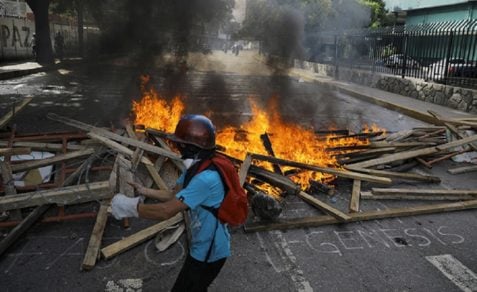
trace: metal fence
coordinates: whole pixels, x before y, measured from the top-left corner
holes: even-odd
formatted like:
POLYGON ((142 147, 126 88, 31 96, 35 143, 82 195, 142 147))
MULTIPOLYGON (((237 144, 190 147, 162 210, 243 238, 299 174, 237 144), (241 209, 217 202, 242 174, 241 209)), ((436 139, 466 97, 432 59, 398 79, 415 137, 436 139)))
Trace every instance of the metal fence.
POLYGON ((443 22, 417 25, 413 26, 399 26, 376 29, 320 33, 318 37, 319 43, 318 50, 323 53, 315 61, 327 62, 339 67, 355 68, 407 77, 418 78, 445 84, 477 88, 477 20, 443 22))

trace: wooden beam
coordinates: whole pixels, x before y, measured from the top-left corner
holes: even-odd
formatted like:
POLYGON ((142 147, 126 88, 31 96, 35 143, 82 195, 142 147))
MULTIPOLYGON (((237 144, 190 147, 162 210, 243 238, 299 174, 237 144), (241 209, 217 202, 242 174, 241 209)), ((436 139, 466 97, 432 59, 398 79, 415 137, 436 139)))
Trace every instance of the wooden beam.
POLYGON ((245 182, 249 169, 251 165, 252 159, 250 154, 247 154, 247 155, 242 164, 239 171, 239 181, 241 186, 243 186, 245 182))
POLYGON ((464 173, 477 171, 477 165, 472 165, 474 166, 457 167, 459 168, 448 169, 447 171, 452 174, 459 174, 464 173))
MULTIPOLYGON (((63 151, 63 145, 58 143, 54 143, 32 142, 24 142, 21 141, 17 142, 13 142, 13 145, 10 147, 19 147, 30 148, 35 150, 46 151, 63 151)), ((88 147, 81 145, 71 144, 67 144, 66 146, 66 150, 70 151, 77 150, 82 150, 88 147)), ((0 147, 9 147, 9 141, 0 141, 0 147)))
POLYGON ((102 257, 106 259, 110 259, 115 256, 120 254, 134 247, 151 238, 161 231, 165 229, 182 221, 183 217, 181 213, 179 213, 171 218, 167 220, 154 225, 138 232, 130 236, 116 242, 108 246, 101 249, 101 253, 102 257))
POLYGON ((351 196, 349 208, 350 212, 355 213, 355 212, 359 212, 360 202, 361 182, 360 180, 354 180, 353 183, 352 193, 351 196))
POLYGON ((94 200, 103 199, 111 197, 111 193, 109 191, 109 185, 108 181, 97 182, 49 190, 43 190, 19 194, 12 197, 0 197, 0 211, 4 211, 8 210, 17 209, 55 203, 64 205, 90 201, 94 200))
MULTIPOLYGON (((9 163, 4 161, 0 161, 0 166, 1 174, 5 196, 11 196, 15 197, 17 194, 17 192, 14 184, 14 180, 12 176, 12 170, 9 163)), ((11 210, 9 216, 10 220, 20 220, 22 219, 22 215, 21 210, 11 210)))
MULTIPOLYGON (((108 147, 119 153, 120 153, 129 157, 133 157, 134 151, 130 149, 125 146, 118 143, 110 139, 101 136, 91 132, 86 135, 102 143, 108 147)), ((143 156, 140 161, 145 164, 153 165, 153 164, 148 158, 143 156)))
POLYGON ((17 155, 30 154, 31 152, 31 148, 23 147, 21 148, 1 148, 0 151, 0 156, 8 156, 17 155))
POLYGON ((437 143, 423 142, 389 142, 379 141, 377 142, 372 142, 369 144, 369 148, 386 148, 391 147, 398 148, 418 147, 435 146, 436 144, 437 143))
MULTIPOLYGON (((469 200, 471 201, 466 201, 438 204, 433 204, 411 207, 395 208, 383 210, 361 212, 349 214, 351 218, 348 222, 366 221, 380 219, 398 217, 412 216, 436 213, 456 211, 477 208, 477 200, 469 200)), ((290 219, 284 219, 269 223, 259 222, 246 224, 244 227, 244 232, 254 232, 274 230, 281 230, 297 228, 315 227, 319 226, 342 223, 343 222, 329 215, 325 215, 323 216, 314 216, 302 218, 290 219)))
POLYGON ((8 234, 0 243, 0 256, 24 233, 48 210, 51 205, 43 205, 36 208, 31 212, 29 214, 23 221, 11 230, 8 234))
MULTIPOLYGON (((459 131, 456 127, 449 123, 444 120, 443 119, 443 118, 436 113, 432 111, 428 110, 429 115, 430 114, 436 118, 442 121, 447 128, 451 132, 459 138, 461 139, 465 138, 465 136, 459 132, 459 131)), ((467 144, 475 151, 477 151, 477 146, 476 146, 471 143, 467 144)))
POLYGON ((88 131, 102 137, 117 141, 132 146, 140 148, 146 151, 167 157, 171 159, 182 161, 179 155, 173 152, 150 144, 126 137, 117 134, 107 130, 89 125, 85 123, 64 117, 51 113, 46 116, 51 119, 83 130, 88 131))
POLYGON ((361 192, 361 198, 369 200, 424 200, 447 200, 451 201, 466 200, 471 200, 475 198, 471 196, 465 196, 455 195, 451 196, 435 195, 383 195, 374 195, 370 192, 361 192))
POLYGON ((252 154, 252 158, 284 165, 320 172, 336 175, 336 176, 372 182, 384 184, 391 184, 391 179, 363 174, 362 173, 358 173, 331 168, 320 167, 291 161, 257 154, 252 154))
MULTIPOLYGON (((145 164, 146 169, 154 182, 159 189, 167 190, 169 188, 158 172, 154 165, 145 164)), ((143 154, 144 150, 140 148, 136 148, 132 157, 132 169, 135 170, 137 166, 135 160, 141 159, 140 158, 143 154)), ((126 130, 130 138, 138 140, 138 138, 131 125, 128 123, 126 126, 126 130)), ((166 149, 169 150, 171 149, 166 149)))
POLYGON ((285 176, 269 171, 254 165, 250 165, 249 170, 249 174, 254 177, 261 181, 266 182, 281 189, 290 193, 294 194, 300 191, 300 186, 295 183, 289 178, 285 176))
POLYGON ((302 191, 301 191, 297 193, 298 198, 299 197, 308 203, 322 211, 332 216, 341 221, 347 221, 351 219, 351 217, 350 216, 331 206, 312 196, 302 191))
MULTIPOLYGON (((165 149, 169 151, 172 151, 168 144, 161 138, 154 135, 154 132, 157 132, 157 130, 151 129, 147 128, 149 129, 146 129, 146 134, 148 134, 149 139, 155 144, 160 146, 160 147, 165 149)), ((179 160, 171 160, 177 168, 179 170, 182 172, 186 171, 185 170, 185 166, 182 160, 183 159, 179 160)))
POLYGON ((375 195, 445 195, 450 196, 454 195, 477 196, 477 190, 468 190, 464 189, 460 190, 432 189, 408 189, 386 188, 372 188, 372 193, 375 195))
POLYGON ((349 169, 354 171, 359 172, 375 175, 385 177, 401 179, 411 180, 436 183, 441 182, 441 178, 434 176, 424 175, 413 173, 406 173, 387 171, 371 169, 360 168, 348 166, 345 166, 346 169, 349 169))
POLYGON ((19 104, 14 106, 10 111, 1 118, 0 119, 0 128, 4 128, 7 123, 20 111, 34 98, 32 97, 26 97, 26 98, 22 100, 19 104))
POLYGON ((383 164, 389 163, 394 161, 407 159, 436 153, 440 151, 459 146, 467 144, 477 140, 477 134, 469 137, 433 147, 425 148, 417 150, 406 151, 393 154, 380 158, 370 160, 354 164, 348 165, 348 167, 359 168, 365 168, 383 164))
POLYGON ((98 211, 94 227, 93 228, 88 245, 81 267, 82 270, 91 270, 95 265, 98 258, 102 240, 103 235, 107 221, 108 217, 108 213, 107 211, 110 204, 108 199, 106 202, 102 202, 98 211))
POLYGON ((93 154, 96 151, 92 148, 86 148, 86 149, 68 153, 56 155, 50 158, 34 160, 22 163, 12 165, 12 170, 14 173, 28 170, 38 168, 67 160, 81 157, 93 154))

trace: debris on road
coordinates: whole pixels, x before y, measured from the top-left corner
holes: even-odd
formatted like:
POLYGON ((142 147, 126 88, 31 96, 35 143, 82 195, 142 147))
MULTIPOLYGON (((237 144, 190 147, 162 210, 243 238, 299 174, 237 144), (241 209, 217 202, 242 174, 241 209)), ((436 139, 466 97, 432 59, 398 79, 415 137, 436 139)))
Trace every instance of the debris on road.
MULTIPOLYGON (((231 158, 239 172, 240 181, 248 192, 254 216, 243 226, 246 232, 316 226, 477 208, 477 190, 412 189, 392 188, 394 180, 407 180, 419 183, 438 183, 442 180, 436 176, 408 172, 419 164, 430 168, 438 162, 466 153, 474 153, 477 137, 474 131, 477 127, 472 119, 462 120, 443 120, 444 126, 420 127, 394 133, 381 131, 353 133, 348 130, 337 130, 315 133, 314 139, 321 139, 330 146, 323 150, 337 161, 335 165, 315 165, 307 162, 279 158, 281 154, 275 150, 271 137, 275 133, 261 133, 260 138, 263 148, 261 153, 246 153, 245 157, 236 157, 229 153, 226 145, 221 145, 222 152, 231 158), (322 214, 307 217, 289 218, 280 218, 288 196, 294 196, 314 207, 322 214), (365 200, 440 201, 450 200, 454 202, 408 206, 384 210, 363 211, 361 204, 365 200), (334 197, 343 195, 337 193, 332 181, 337 178, 351 180, 352 184, 348 207, 333 206, 318 196, 334 197), (391 188, 371 187, 369 191, 363 189, 362 182, 367 182, 366 186, 387 185, 391 188), (309 172, 322 174, 322 180, 303 175, 309 172), (303 185, 303 176, 309 180, 303 185)), ((58 210, 58 216, 43 217, 43 221, 56 221, 96 217, 82 265, 82 270, 92 270, 99 258, 109 259, 153 237, 158 233, 187 220, 183 214, 149 227, 108 246, 102 246, 102 236, 108 224, 110 198, 117 192, 134 197, 134 190, 127 183, 137 177, 148 187, 167 189, 173 184, 184 167, 180 158, 163 139, 165 134, 160 130, 126 124, 120 129, 105 129, 54 114, 49 114, 48 118, 78 128, 79 132, 21 135, 14 132, 1 134, 0 153, 4 158, 1 166, 4 196, 0 197, 0 212, 10 216, 0 224, 2 228, 14 227, 0 243, 0 255, 8 248, 54 205, 58 210), (51 175, 35 184, 13 185, 12 174, 29 172, 53 164, 51 175), (97 212, 65 214, 65 205, 73 205, 87 202, 98 202, 100 207, 97 212), (54 152, 54 156, 30 161, 14 161, 13 156, 28 153, 34 150, 54 152)), ((453 174, 476 170, 473 166, 448 170, 453 174)), ((238 129, 234 136, 243 139, 244 129, 238 129)), ((122 226, 128 226, 129 222, 125 219, 122 226)))

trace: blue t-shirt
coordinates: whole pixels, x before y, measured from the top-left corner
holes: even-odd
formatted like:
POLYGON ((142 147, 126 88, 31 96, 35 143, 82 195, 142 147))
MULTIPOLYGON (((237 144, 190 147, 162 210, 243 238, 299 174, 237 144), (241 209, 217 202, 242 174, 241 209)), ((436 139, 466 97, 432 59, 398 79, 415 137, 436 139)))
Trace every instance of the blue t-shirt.
MULTIPOLYGON (((186 187, 176 194, 177 199, 183 198, 183 202, 190 208, 191 222, 191 240, 190 255, 195 259, 199 261, 205 261, 208 252, 215 232, 215 238, 213 241, 213 246, 209 257, 208 262, 213 262, 226 257, 230 256, 230 235, 226 224, 222 224, 212 213, 201 206, 205 206, 218 208, 224 197, 224 188, 223 183, 217 171, 211 170, 204 170, 194 176, 186 187)), ((177 181, 178 184, 183 184, 185 176, 184 172, 177 181)))

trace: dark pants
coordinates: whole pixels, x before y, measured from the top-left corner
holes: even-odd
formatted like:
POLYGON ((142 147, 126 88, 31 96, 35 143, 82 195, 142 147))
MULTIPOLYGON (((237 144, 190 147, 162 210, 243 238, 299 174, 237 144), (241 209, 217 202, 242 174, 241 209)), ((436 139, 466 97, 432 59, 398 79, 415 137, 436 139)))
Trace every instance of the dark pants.
POLYGON ((206 292, 208 287, 218 275, 226 260, 226 258, 221 259, 217 261, 209 263, 201 262, 196 260, 189 255, 188 254, 185 262, 171 291, 174 292, 206 292))

